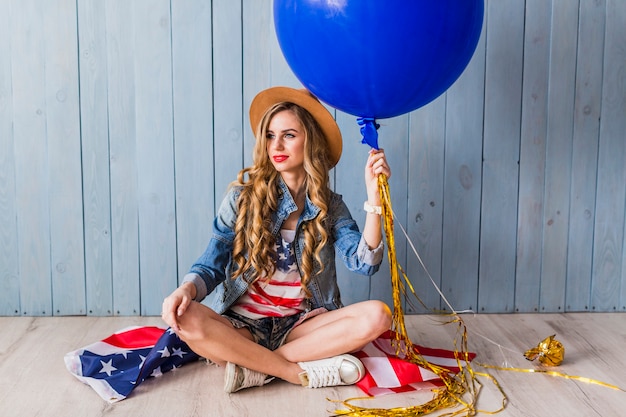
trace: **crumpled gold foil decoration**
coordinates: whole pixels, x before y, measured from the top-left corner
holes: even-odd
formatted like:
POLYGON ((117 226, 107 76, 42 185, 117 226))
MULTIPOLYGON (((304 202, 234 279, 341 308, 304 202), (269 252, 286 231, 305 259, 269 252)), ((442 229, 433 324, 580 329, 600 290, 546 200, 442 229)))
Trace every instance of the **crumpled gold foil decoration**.
MULTIPOLYGON (((525 358, 531 361, 538 358, 542 364, 550 366, 557 366, 561 364, 564 358, 564 348, 561 342, 554 339, 555 335, 552 335, 540 342, 537 347, 527 350, 524 354, 525 358)), ((490 369, 530 373, 538 373, 568 379, 574 380, 586 383, 598 385, 625 392, 626 390, 616 385, 610 384, 599 380, 581 376, 569 375, 565 373, 543 368, 544 369, 535 368, 531 369, 527 369, 511 367, 503 367, 485 364, 477 364, 483 367, 490 369)))
POLYGON ((546 338, 537 345, 537 347, 527 350, 524 354, 525 358, 530 361, 537 359, 543 364, 549 366, 559 366, 562 362, 564 358, 564 347, 562 343, 555 339, 556 334, 546 338))

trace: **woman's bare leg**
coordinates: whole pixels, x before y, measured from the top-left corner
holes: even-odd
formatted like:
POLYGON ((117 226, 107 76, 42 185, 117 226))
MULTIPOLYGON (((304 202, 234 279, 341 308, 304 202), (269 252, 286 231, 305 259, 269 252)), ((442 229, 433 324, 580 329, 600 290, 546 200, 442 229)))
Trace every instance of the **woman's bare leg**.
POLYGON ((179 335, 190 347, 196 353, 217 363, 231 362, 243 367, 274 376, 295 384, 301 383, 298 375, 302 370, 297 362, 322 359, 357 350, 390 328, 391 322, 391 314, 389 308, 382 302, 370 300, 321 314, 303 322, 290 333, 285 344, 275 351, 271 351, 253 341, 249 331, 242 329, 235 329, 229 321, 202 304, 193 302, 181 318, 179 335))
POLYGON ((298 374, 303 371, 297 364, 288 361, 278 354, 260 345, 253 341, 249 331, 245 329, 235 329, 227 319, 219 315, 209 308, 197 302, 192 302, 184 315, 179 318, 180 330, 178 334, 189 346, 197 354, 220 364, 228 362, 269 375, 275 376, 295 384, 300 384, 298 374))
POLYGON ((387 305, 379 301, 369 300, 324 313, 307 320, 293 330, 289 335, 285 344, 275 351, 290 362, 298 362, 322 359, 345 353, 357 351, 391 327, 391 312, 387 305))

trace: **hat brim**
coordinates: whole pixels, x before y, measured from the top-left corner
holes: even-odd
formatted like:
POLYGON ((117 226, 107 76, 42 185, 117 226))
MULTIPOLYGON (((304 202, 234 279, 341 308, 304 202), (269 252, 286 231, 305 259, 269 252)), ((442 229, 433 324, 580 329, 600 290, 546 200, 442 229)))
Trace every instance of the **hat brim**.
POLYGON ((252 101, 249 112, 251 128, 255 134, 263 116, 270 107, 282 102, 290 102, 304 108, 310 113, 320 126, 327 140, 329 162, 333 168, 338 162, 341 156, 342 150, 342 136, 338 126, 331 113, 306 89, 297 89, 279 86, 270 88, 260 92, 252 101))

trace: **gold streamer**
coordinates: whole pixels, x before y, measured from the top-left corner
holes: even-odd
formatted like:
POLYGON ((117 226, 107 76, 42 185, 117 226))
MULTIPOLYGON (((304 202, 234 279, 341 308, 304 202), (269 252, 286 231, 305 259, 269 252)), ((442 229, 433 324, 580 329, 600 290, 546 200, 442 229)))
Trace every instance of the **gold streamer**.
POLYGON ((618 386, 603 382, 599 380, 593 379, 587 377, 570 375, 561 372, 544 369, 533 369, 509 367, 503 367, 492 365, 485 364, 476 362, 477 365, 485 368, 498 370, 505 371, 511 371, 525 373, 536 373, 543 374, 551 376, 580 381, 581 382, 593 384, 602 386, 616 390, 626 392, 624 389, 618 386))
MULTIPOLYGON (((433 390, 433 398, 426 403, 408 407, 384 408, 371 408, 354 405, 355 401, 368 399, 372 397, 356 397, 341 401, 330 401, 341 404, 347 409, 333 410, 334 416, 363 417, 367 416, 388 417, 418 417, 437 411, 461 406, 461 408, 441 415, 439 417, 474 416, 479 413, 488 414, 496 414, 505 409, 508 398, 496 378, 485 372, 477 372, 472 368, 469 358, 467 329, 462 319, 449 304, 451 318, 447 324, 457 323, 457 333, 453 341, 455 355, 460 372, 453 375, 445 369, 428 362, 419 354, 407 334, 402 303, 403 296, 409 303, 407 289, 424 307, 428 309, 416 293, 404 270, 399 265, 396 259, 393 217, 387 177, 381 173, 378 178, 378 182, 382 205, 382 215, 387 244, 387 251, 391 277, 393 305, 392 328, 396 336, 396 356, 403 356, 409 361, 435 373, 444 382, 444 387, 433 390), (494 411, 478 410, 477 404, 482 386, 477 376, 490 380, 500 393, 502 398, 501 407, 494 411)), ((543 341, 535 348, 525 352, 526 359, 533 360, 538 356, 543 364, 559 366, 563 358, 564 346, 552 336, 543 341)), ((501 367, 474 362, 479 366, 488 369, 544 374, 599 385, 626 392, 620 387, 586 377, 568 375, 564 373, 548 370, 501 367)), ((430 275, 418 255, 419 261, 430 278, 430 275)), ((441 291, 437 288, 443 299, 447 302, 441 291)))
POLYGON ((445 369, 428 362, 419 354, 407 334, 402 303, 402 296, 407 296, 407 285, 410 292, 418 298, 406 274, 398 265, 395 250, 395 241, 393 229, 393 214, 387 177, 381 173, 378 178, 379 189, 382 203, 382 216, 387 243, 388 258, 390 267, 393 303, 393 321, 392 328, 396 336, 396 355, 405 357, 409 361, 435 373, 444 382, 444 387, 435 390, 433 399, 421 405, 386 409, 361 407, 352 404, 363 397, 349 399, 339 402, 347 408, 343 410, 335 410, 335 416, 351 416, 355 417, 366 416, 404 416, 408 417, 425 415, 436 411, 455 407, 461 405, 461 409, 449 412, 446 416, 457 416, 461 415, 472 416, 479 412, 490 414, 495 414, 504 409, 507 398, 497 381, 490 375, 486 373, 477 373, 471 368, 467 343, 467 332, 465 324, 459 315, 453 312, 450 322, 458 324, 457 335, 454 340, 454 352, 460 372, 454 375, 450 373, 445 369), (482 384, 477 380, 476 376, 486 377, 492 381, 502 394, 502 407, 495 411, 478 410, 476 406, 482 384), (400 280, 400 272, 404 279, 400 280))

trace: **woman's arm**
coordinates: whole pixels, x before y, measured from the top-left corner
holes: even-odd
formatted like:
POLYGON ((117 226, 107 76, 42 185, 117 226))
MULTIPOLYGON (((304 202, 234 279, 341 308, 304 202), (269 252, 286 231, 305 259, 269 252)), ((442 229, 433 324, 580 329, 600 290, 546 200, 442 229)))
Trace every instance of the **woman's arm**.
MULTIPOLYGON (((381 206, 381 198, 379 194, 378 175, 383 174, 390 178, 391 172, 385 156, 383 148, 379 150, 371 150, 365 166, 365 182, 368 198, 367 203, 372 207, 377 208, 381 206)), ((374 248, 378 247, 382 239, 381 215, 373 212, 367 212, 365 224, 363 231, 363 237, 370 248, 374 248)))

